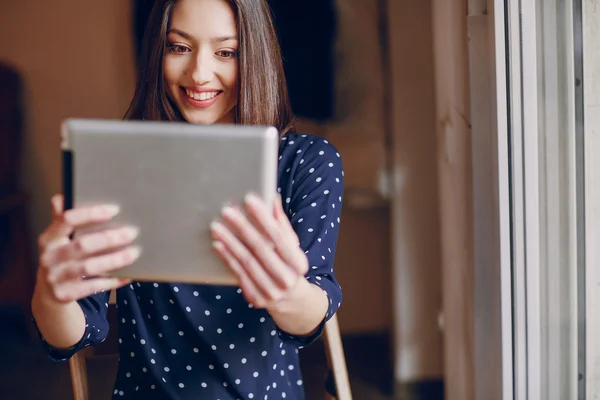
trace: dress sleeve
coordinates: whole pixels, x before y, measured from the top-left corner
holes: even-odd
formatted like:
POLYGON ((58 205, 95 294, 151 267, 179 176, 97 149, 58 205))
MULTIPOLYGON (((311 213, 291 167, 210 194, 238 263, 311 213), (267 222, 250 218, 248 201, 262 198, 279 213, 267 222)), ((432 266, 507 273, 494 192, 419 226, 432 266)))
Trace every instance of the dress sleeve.
POLYGON ((309 270, 305 277, 309 282, 319 287, 326 293, 328 300, 328 309, 324 319, 312 335, 304 337, 295 336, 281 331, 281 337, 285 340, 293 342, 300 347, 310 344, 321 335, 326 322, 332 317, 340 306, 342 301, 342 290, 334 275, 334 262, 343 197, 343 167, 341 157, 335 147, 325 139, 316 139, 304 152, 295 172, 291 196, 283 199, 285 209, 300 240, 300 246, 304 250, 309 262, 309 270))
POLYGON ((58 349, 48 344, 40 331, 35 320, 33 320, 42 343, 43 348, 50 359, 55 362, 62 362, 68 360, 79 351, 88 346, 96 345, 104 341, 108 334, 109 326, 107 318, 108 303, 110 292, 100 292, 78 301, 78 302, 84 314, 86 322, 86 329, 80 341, 69 349, 58 349))

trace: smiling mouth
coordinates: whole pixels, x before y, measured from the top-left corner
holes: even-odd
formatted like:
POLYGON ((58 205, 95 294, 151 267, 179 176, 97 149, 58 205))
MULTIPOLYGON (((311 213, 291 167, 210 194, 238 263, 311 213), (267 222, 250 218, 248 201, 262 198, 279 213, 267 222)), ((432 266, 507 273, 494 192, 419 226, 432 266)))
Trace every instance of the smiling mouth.
POLYGON ((214 99, 217 96, 221 93, 221 91, 201 92, 195 92, 191 90, 183 88, 182 88, 187 97, 194 100, 201 101, 206 101, 214 99))

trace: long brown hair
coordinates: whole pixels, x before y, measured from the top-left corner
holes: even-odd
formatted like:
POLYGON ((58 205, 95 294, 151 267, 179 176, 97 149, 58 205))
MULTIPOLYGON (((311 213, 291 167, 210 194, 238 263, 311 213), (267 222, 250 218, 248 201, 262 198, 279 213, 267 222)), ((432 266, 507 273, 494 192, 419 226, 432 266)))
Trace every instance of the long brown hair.
MULTIPOLYGON (((293 130, 293 115, 289 99, 279 43, 273 23, 270 9, 265 0, 224 0, 229 3, 236 17, 239 44, 239 95, 236 107, 236 123, 248 125, 272 125, 279 129, 281 134, 293 130)), ((150 14, 143 39, 137 82, 134 95, 124 119, 145 120, 183 121, 183 117, 175 105, 168 97, 164 81, 162 62, 167 45, 167 33, 172 10, 177 0, 157 0, 150 14)))

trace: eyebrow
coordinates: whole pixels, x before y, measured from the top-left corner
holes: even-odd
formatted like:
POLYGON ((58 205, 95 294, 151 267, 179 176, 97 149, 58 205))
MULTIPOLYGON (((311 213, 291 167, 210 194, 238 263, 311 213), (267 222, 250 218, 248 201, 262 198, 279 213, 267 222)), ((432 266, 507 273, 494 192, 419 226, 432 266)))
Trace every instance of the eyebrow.
MULTIPOLYGON (((190 34, 184 31, 177 29, 170 29, 167 33, 167 34, 171 34, 171 33, 179 35, 189 40, 194 40, 195 38, 190 34)), ((218 37, 215 37, 210 39, 211 42, 223 42, 233 40, 237 40, 237 36, 222 36, 218 37)))

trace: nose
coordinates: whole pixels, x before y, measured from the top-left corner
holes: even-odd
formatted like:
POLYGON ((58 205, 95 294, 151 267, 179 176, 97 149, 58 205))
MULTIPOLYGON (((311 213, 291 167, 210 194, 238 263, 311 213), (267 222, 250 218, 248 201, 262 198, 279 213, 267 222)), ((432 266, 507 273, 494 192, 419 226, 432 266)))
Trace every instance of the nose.
POLYGON ((212 51, 199 51, 194 59, 193 64, 191 68, 191 75, 194 82, 196 84, 199 86, 205 84, 209 82, 213 79, 214 75, 214 58, 212 55, 212 51))

